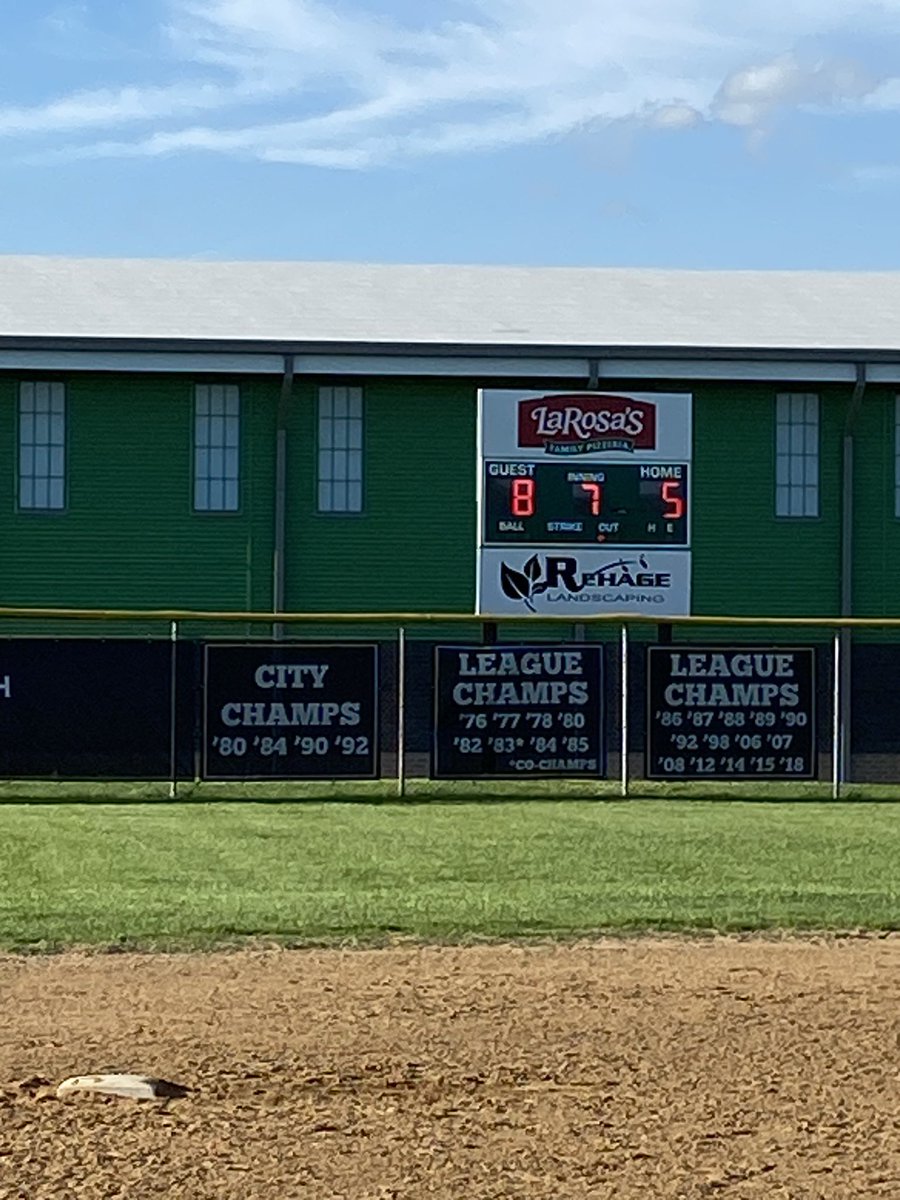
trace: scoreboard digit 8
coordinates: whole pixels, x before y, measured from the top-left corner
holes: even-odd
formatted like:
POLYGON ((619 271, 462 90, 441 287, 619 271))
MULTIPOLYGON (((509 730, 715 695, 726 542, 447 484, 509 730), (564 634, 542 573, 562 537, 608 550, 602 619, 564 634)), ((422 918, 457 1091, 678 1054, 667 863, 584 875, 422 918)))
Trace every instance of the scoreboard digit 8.
POLYGON ((564 544, 594 546, 606 543, 633 546, 683 547, 689 545, 688 464, 680 463, 583 464, 497 460, 485 460, 483 483, 483 545, 531 545, 564 544))

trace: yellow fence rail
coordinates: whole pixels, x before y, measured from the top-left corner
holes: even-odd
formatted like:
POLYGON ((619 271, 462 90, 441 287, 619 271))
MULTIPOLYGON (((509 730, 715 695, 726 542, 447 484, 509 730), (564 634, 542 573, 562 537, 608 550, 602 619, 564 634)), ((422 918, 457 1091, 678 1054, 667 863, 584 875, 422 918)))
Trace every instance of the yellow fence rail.
POLYGON ((290 612, 214 611, 178 609, 101 609, 0 607, 0 620, 36 619, 48 620, 198 622, 289 624, 383 624, 387 625, 500 623, 504 624, 661 625, 697 626, 778 627, 839 629, 870 628, 900 628, 900 617, 826 617, 693 615, 685 616, 616 613, 552 615, 546 614, 493 614, 398 612, 290 612))

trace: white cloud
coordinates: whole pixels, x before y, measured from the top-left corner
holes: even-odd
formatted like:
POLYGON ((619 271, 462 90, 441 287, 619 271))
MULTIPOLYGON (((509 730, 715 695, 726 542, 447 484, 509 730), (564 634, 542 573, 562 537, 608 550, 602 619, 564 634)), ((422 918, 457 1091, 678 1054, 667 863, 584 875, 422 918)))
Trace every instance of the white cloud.
POLYGON ((0 136, 52 133, 87 130, 93 127, 152 121, 159 118, 180 117, 190 112, 206 109, 219 109, 232 100, 234 89, 200 82, 193 85, 174 85, 170 87, 136 87, 75 93, 40 107, 0 108, 0 136))
POLYGON ((659 107, 648 115, 649 122, 660 129, 684 129, 691 128, 703 122, 704 118, 703 113, 687 104, 679 103, 673 103, 659 107))
POLYGON ((857 64, 833 60, 804 63, 791 54, 785 54, 769 62, 739 70, 726 78, 713 101, 712 110, 714 116, 729 124, 755 128, 781 107, 808 105, 837 107, 846 101, 860 100, 874 91, 877 82, 857 64))
POLYGON ((63 37, 69 37, 83 30, 88 13, 86 4, 78 1, 74 2, 61 4, 54 8, 43 17, 41 22, 45 29, 54 34, 63 37))
POLYGON ((883 164, 855 167, 848 175, 848 180, 851 184, 863 189, 873 188, 900 183, 900 165, 883 164))
POLYGON ((424 0, 416 24, 373 12, 360 0, 169 0, 165 30, 171 53, 168 84, 99 89, 50 99, 40 106, 0 107, 0 136, 47 140, 50 150, 78 156, 120 156, 207 152, 327 167, 362 167, 437 154, 458 154, 544 140, 620 119, 674 132, 712 121, 745 128, 758 137, 784 109, 900 108, 900 79, 881 78, 862 62, 828 50, 851 32, 857 46, 900 37, 900 0, 746 0, 741 6, 703 0, 443 0, 443 19, 431 16, 424 0))
POLYGON ((885 81, 875 88, 865 99, 866 107, 876 110, 900 110, 900 78, 892 78, 885 81))

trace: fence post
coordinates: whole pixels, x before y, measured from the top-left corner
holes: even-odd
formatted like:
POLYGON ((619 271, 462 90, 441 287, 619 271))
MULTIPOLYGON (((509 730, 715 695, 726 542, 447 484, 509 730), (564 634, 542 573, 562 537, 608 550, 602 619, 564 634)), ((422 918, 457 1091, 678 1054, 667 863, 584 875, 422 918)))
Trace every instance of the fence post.
POLYGON ((843 737, 842 714, 842 643, 841 630, 835 632, 833 643, 833 716, 832 739, 832 799, 836 800, 840 798, 841 782, 843 772, 842 755, 843 737))
POLYGON ((398 633, 397 689, 398 702, 397 751, 397 793, 400 798, 405 797, 406 787, 405 738, 405 718, 406 702, 405 698, 406 654, 406 634, 405 627, 400 626, 398 633))
POLYGON ((178 769, 177 744, 177 652, 178 622, 174 620, 170 623, 170 766, 169 799, 177 799, 177 773, 178 769))
POLYGON ((620 728, 621 740, 620 744, 621 766, 621 794, 623 798, 627 798, 629 793, 629 780, 628 757, 629 741, 628 718, 629 690, 629 671, 628 666, 629 648, 628 627, 623 623, 621 630, 620 653, 620 728))

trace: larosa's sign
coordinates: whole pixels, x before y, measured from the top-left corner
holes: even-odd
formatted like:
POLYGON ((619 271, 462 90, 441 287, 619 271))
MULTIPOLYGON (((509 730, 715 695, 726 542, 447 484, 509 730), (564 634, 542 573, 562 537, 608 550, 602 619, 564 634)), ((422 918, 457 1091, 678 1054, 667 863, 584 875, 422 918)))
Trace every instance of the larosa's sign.
POLYGON ((549 453, 561 455, 589 454, 607 450, 635 451, 656 449, 656 405, 645 401, 602 394, 548 396, 521 401, 518 407, 518 444, 520 448, 540 447, 549 453))

